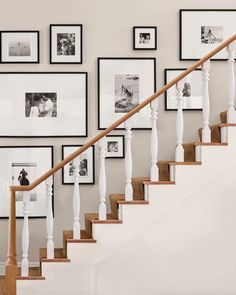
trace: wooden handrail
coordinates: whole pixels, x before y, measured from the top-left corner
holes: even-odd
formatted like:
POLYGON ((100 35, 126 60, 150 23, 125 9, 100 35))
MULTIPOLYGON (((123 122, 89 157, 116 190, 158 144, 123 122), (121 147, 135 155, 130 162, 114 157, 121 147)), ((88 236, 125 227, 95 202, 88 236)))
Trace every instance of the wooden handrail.
POLYGON ((86 150, 90 147, 108 134, 117 127, 123 123, 132 116, 143 108, 152 101, 168 90, 170 88, 185 77, 204 63, 235 40, 236 40, 236 34, 235 34, 229 38, 209 53, 199 60, 186 70, 159 90, 145 100, 125 115, 116 121, 110 126, 90 140, 79 149, 73 153, 57 164, 51 169, 36 180, 29 186, 12 186, 9 188, 13 191, 29 191, 33 189, 48 178, 54 174, 59 170, 86 150))

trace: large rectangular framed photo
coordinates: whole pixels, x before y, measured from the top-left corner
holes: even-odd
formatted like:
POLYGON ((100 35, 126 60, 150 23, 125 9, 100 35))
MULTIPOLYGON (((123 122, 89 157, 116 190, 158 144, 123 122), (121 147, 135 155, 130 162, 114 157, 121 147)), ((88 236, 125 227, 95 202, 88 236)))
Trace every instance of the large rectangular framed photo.
MULTIPOLYGON (((182 106, 183 110, 194 111, 201 111, 203 107, 203 80, 202 73, 201 69, 197 69, 192 72, 185 78, 182 92, 183 102, 182 106)), ((165 93, 165 111, 177 111, 177 90, 175 85, 168 89, 165 93)), ((186 69, 176 68, 178 69, 165 69, 165 84, 169 83, 172 80, 185 71, 186 69)))
MULTIPOLYGON (((180 60, 197 60, 201 58, 205 55, 223 42, 230 37, 235 34, 236 18, 236 9, 194 9, 184 9, 180 11, 180 60)), ((224 49, 217 53, 212 60, 227 60, 227 51, 228 50, 224 49)))
MULTIPOLYGON (((98 105, 99 109, 98 118, 98 127, 100 130, 109 127, 114 122, 130 111, 150 96, 156 91, 156 58, 98 58, 98 105)), ((137 113, 132 118, 132 129, 151 129, 150 106, 148 105, 137 113)), ((122 124, 115 129, 124 129, 124 124, 122 124)))
MULTIPOLYGON (((53 146, 0 146, 0 204, 1 202, 0 211, 0 218, 7 218, 9 215, 9 207, 10 201, 9 186, 29 185, 39 177, 53 167, 53 146)), ((29 217, 46 218, 47 206, 46 183, 44 182, 29 192, 30 196, 29 217)), ((16 192, 16 217, 23 217, 23 192, 16 192)))
POLYGON ((87 73, 77 72, 0 72, 0 137, 87 137, 87 73))

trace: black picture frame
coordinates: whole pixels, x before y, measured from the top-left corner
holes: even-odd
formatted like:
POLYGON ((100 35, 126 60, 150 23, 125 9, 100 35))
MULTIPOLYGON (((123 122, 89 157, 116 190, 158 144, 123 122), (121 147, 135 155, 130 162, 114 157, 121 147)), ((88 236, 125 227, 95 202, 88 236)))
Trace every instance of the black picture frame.
POLYGON ((49 38, 50 38, 49 42, 50 46, 49 50, 50 56, 50 64, 83 64, 83 24, 50 24, 49 29, 49 38), (59 51, 58 37, 59 33, 61 40, 61 50, 59 51), (57 36, 53 35, 57 33, 57 36), (73 40, 67 40, 73 38, 73 40), (60 53, 62 54, 58 54, 58 50, 60 53))
MULTIPOLYGON (((137 73, 142 76, 142 83, 145 84, 143 87, 147 87, 144 92, 145 92, 144 96, 141 101, 145 100, 147 98, 156 92, 156 58, 152 57, 98 57, 97 61, 98 65, 98 106, 98 130, 103 130, 110 126, 112 123, 124 115, 124 112, 116 116, 116 115, 103 112, 102 105, 108 103, 103 101, 104 97, 102 91, 104 83, 110 87, 115 84, 113 80, 111 81, 103 81, 101 70, 105 68, 105 71, 114 71, 112 66, 117 66, 118 68, 116 73, 121 75, 123 71, 122 69, 123 65, 122 62, 125 64, 130 61, 130 73, 137 73), (109 122, 101 122, 102 117, 104 121, 104 119, 109 119, 109 122), (108 61, 112 64, 105 65, 108 61), (145 72, 144 67, 146 67, 147 72, 145 72)), ((132 129, 135 130, 151 130, 150 112, 150 108, 145 108, 135 115, 136 117, 136 124, 133 124, 132 129)), ((116 89, 108 89, 111 93, 106 92, 105 96, 111 98, 114 94, 116 89)), ((121 127, 114 128, 117 130, 124 130, 124 124, 122 124, 121 127)), ((108 79, 114 79, 110 72, 104 76, 111 77, 108 79)), ((127 75, 126 66, 124 75, 127 75)), ((111 99, 109 99, 109 103, 111 103, 111 99)), ((109 112, 113 112, 109 108, 109 112)))
MULTIPOLYGON (((80 176, 79 183, 80 185, 84 185, 95 184, 95 146, 93 145, 80 155, 81 156, 87 153, 87 158, 90 157, 90 162, 88 163, 87 161, 87 165, 86 170, 89 171, 87 176, 82 179, 82 176, 80 176)), ((73 174, 69 175, 69 167, 70 163, 69 163, 62 168, 62 185, 74 185, 73 178, 73 174)), ((62 145, 62 160, 73 152, 77 150, 79 148, 83 146, 84 145, 62 145), (68 149, 67 153, 66 149, 68 149)))
POLYGON ((133 29, 133 50, 157 50, 157 27, 155 26, 134 26, 133 29), (138 39, 138 34, 142 34, 143 38, 142 36, 143 41, 142 44, 137 44, 140 43, 141 42, 140 37, 140 35, 138 39), (139 42, 138 41, 139 38, 139 42))
POLYGON ((88 131, 88 72, 0 72, 0 86, 2 90, 0 93, 0 103, 2 98, 8 99, 13 109, 10 109, 11 114, 7 118, 1 119, 0 132, 0 138, 30 138, 39 137, 43 138, 60 137, 87 137, 88 131), (27 93, 32 94, 50 94, 54 92, 60 94, 55 98, 60 100, 60 104, 56 110, 57 114, 51 118, 46 118, 42 121, 43 118, 27 118, 32 116, 26 112, 27 93), (66 117, 62 117, 59 113, 61 109, 65 113, 65 108, 70 110, 72 113, 66 117), (29 85, 33 85, 32 91, 29 91, 29 85), (17 120, 17 113, 20 113, 20 119, 17 120), (12 92, 8 91, 11 86, 12 92), (78 96, 75 101, 75 94, 78 96), (66 121, 70 126, 65 125, 66 121), (78 114, 74 113, 77 109, 78 114), (63 108, 63 103, 65 104, 63 108))
POLYGON ((0 33, 0 47, 1 51, 0 58, 0 63, 5 64, 36 64, 40 63, 40 32, 37 30, 26 30, 22 31, 18 30, 2 30, 0 33), (31 43, 28 42, 33 42, 31 43))
MULTIPOLYGON (((188 69, 186 68, 167 68, 165 69, 164 70, 164 83, 165 85, 170 82, 170 80, 174 79, 175 78, 173 75, 172 79, 169 80, 168 77, 168 73, 171 72, 179 72, 175 74, 177 75, 176 76, 180 74, 182 72, 188 69)), ((196 73, 197 73, 197 77, 195 77, 195 79, 197 78, 197 84, 201 84, 199 91, 199 93, 203 94, 202 93, 202 73, 201 69, 196 69, 190 74, 188 75, 192 75, 196 73)), ((173 85, 170 89, 165 92, 165 111, 177 111, 177 107, 175 108, 168 108, 168 93, 174 87, 173 85)), ((184 102, 183 105, 183 111, 202 111, 203 107, 202 103, 200 108, 191 108, 184 106, 184 102)), ((194 88, 196 94, 196 85, 194 85, 194 88)))
POLYGON ((106 159, 120 159, 125 158, 125 139, 124 135, 107 135, 104 139, 106 144, 108 144, 108 139, 115 138, 113 139, 117 139, 117 151, 114 151, 118 153, 118 155, 117 155, 113 152, 108 150, 108 146, 106 145, 106 159), (119 147, 120 147, 122 151, 119 154, 119 147), (120 137, 120 142, 119 140, 120 137))
MULTIPOLYGON (((231 23, 235 23, 236 15, 236 9, 181 9, 179 12, 179 61, 194 61, 198 60, 208 53, 221 43, 230 37, 235 34, 234 27, 231 23), (210 42, 208 37, 207 42, 203 36, 205 30, 209 30, 210 28, 214 28, 217 29, 217 38, 215 38, 215 44, 210 42), (211 27, 210 25, 206 26, 210 22, 211 16, 215 13, 219 13, 218 19, 220 23, 213 21, 211 27), (225 23, 225 27, 223 27, 224 21, 224 17, 227 21, 225 23), (189 28, 191 28, 191 33, 189 33, 189 28), (228 21, 231 17, 232 22, 228 21), (197 36, 199 37, 192 38, 192 36, 197 36), (197 22, 203 22, 200 24, 197 22), (224 29, 224 34, 222 33, 224 29), (233 13, 234 15, 230 15, 233 13)), ((214 61, 224 61, 228 59, 226 49, 223 49, 216 55, 210 60, 214 61)))
MULTIPOLYGON (((25 146, 21 145, 13 146, 6 146, 0 145, 0 171, 2 182, 4 177, 11 176, 6 180, 6 184, 5 188, 1 187, 1 194, 5 191, 9 195, 9 188, 7 184, 8 183, 12 185, 19 185, 18 183, 14 183, 14 176, 13 167, 20 169, 22 169, 18 167, 25 167, 28 163, 32 164, 32 160, 36 165, 37 169, 35 171, 33 181, 35 180, 50 169, 53 168, 54 158, 54 147, 51 145, 31 145, 25 146), (20 161, 27 161, 22 163, 18 162, 19 153, 14 157, 12 154, 9 158, 9 151, 15 149, 24 153, 25 159, 20 161), (34 149, 38 149, 42 152, 41 157, 43 156, 41 163, 40 154, 34 154, 34 149), (11 165, 12 169, 10 174, 6 166, 7 164, 11 165), (44 157, 48 157, 48 162, 46 166, 45 164, 46 158, 44 157), (2 152, 5 148, 6 150, 5 154, 2 155, 2 152), (45 155, 42 151, 45 150, 45 155), (13 165, 18 164, 20 165, 13 165)), ((44 182, 37 187, 37 194, 41 194, 39 198, 37 197, 35 203, 33 199, 30 207, 30 213, 29 218, 36 219, 47 218, 46 195, 46 186, 44 182), (38 209, 34 206, 36 203, 38 198, 46 207, 40 209, 44 210, 44 214, 40 214, 32 213, 38 209), (42 198, 44 198, 46 202, 42 202, 42 198)), ((0 214, 0 219, 8 219, 9 209, 8 211, 5 207, 9 206, 9 197, 4 198, 0 195, 1 202, 0 214), (4 199, 7 199, 7 204, 4 205, 4 199), (1 211, 5 211, 6 210, 5 215, 1 211)), ((21 192, 16 192, 16 218, 20 219, 24 218, 23 213, 23 205, 18 206, 18 201, 23 202, 17 199, 17 193, 23 193, 21 192)), ((53 216, 54 214, 54 177, 52 177, 52 204, 53 216)), ((28 165, 28 167, 32 166, 36 166, 34 165, 28 165)), ((19 176, 19 172, 15 174, 19 176)), ((34 190, 30 191, 33 192, 34 190)))

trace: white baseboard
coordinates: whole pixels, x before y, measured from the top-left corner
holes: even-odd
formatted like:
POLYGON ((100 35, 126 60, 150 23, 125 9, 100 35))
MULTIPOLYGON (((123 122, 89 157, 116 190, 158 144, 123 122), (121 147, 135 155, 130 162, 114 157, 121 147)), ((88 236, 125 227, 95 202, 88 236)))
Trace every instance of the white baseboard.
MULTIPOLYGON (((6 262, 0 262, 0 274, 1 276, 6 274, 5 273, 6 262)), ((39 267, 39 262, 29 262, 29 267, 39 267)), ((21 264, 19 261, 17 264, 18 268, 19 266, 20 268, 21 264)))

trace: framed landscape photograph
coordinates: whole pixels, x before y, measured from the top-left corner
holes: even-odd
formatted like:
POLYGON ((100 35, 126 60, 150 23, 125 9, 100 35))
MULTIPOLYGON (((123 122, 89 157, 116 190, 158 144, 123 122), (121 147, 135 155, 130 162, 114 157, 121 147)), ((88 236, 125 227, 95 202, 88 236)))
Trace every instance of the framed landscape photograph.
POLYGON ((124 135, 108 135, 103 139, 105 140, 106 154, 106 158, 124 158, 125 156, 125 150, 124 135))
MULTIPOLYGON (((53 146, 0 146, 0 204, 1 202, 0 211, 0 218, 7 218, 9 214, 10 195, 9 186, 13 185, 14 186, 29 185, 39 177, 53 167, 53 146)), ((30 203, 29 210, 30 212, 29 217, 46 217, 47 208, 46 205, 47 204, 46 183, 44 182, 29 192, 25 192, 30 194, 30 203)), ((23 192, 21 191, 16 193, 16 217, 23 217, 23 192)))
MULTIPOLYGON (((209 9, 205 10, 199 9, 184 9, 180 11, 180 60, 197 60, 201 58, 205 55, 223 42, 230 37, 235 34, 236 16, 236 9, 209 9)), ((228 60, 226 48, 215 55, 212 60, 228 60)))
MULTIPOLYGON (((143 101, 153 94, 156 90, 156 58, 98 58, 98 104, 99 108, 98 121, 98 129, 104 129, 108 127, 114 122, 130 111, 143 101)), ((132 117, 133 129, 151 129, 150 106, 146 106, 132 117)), ((117 128, 118 129, 124 129, 124 123, 117 128)))
MULTIPOLYGON (((93 145, 80 155, 79 174, 80 175, 79 179, 79 183, 82 184, 94 184, 95 182, 95 170, 94 149, 94 145, 93 145)), ((68 164, 63 167, 62 172, 62 184, 68 185, 66 184, 73 185, 74 183, 74 161, 72 161, 68 164)), ((62 160, 63 160, 72 153, 79 149, 79 148, 83 146, 84 145, 63 145, 62 148, 62 160)))
POLYGON ((82 35, 83 37, 82 28, 82 24, 50 24, 50 64, 82 64, 83 58, 82 50, 83 46, 82 41, 83 43, 82 35))
POLYGON ((133 27, 133 50, 156 50, 157 48, 157 27, 153 26, 135 26, 137 27, 133 27))
POLYGON ((39 63, 39 31, 1 31, 0 34, 1 49, 1 53, 0 62, 3 63, 39 63))
MULTIPOLYGON (((203 82, 202 73, 201 69, 196 69, 185 78, 184 85, 182 92, 183 98, 183 110, 202 110, 203 106, 203 82)), ((165 110, 169 111, 172 110, 177 111, 177 91, 176 86, 172 86, 165 94, 165 110)), ((165 69, 165 84, 168 83, 187 69, 165 69)))
POLYGON ((87 137, 87 73, 75 72, 0 72, 0 118, 1 122, 0 127, 0 137, 87 137))

